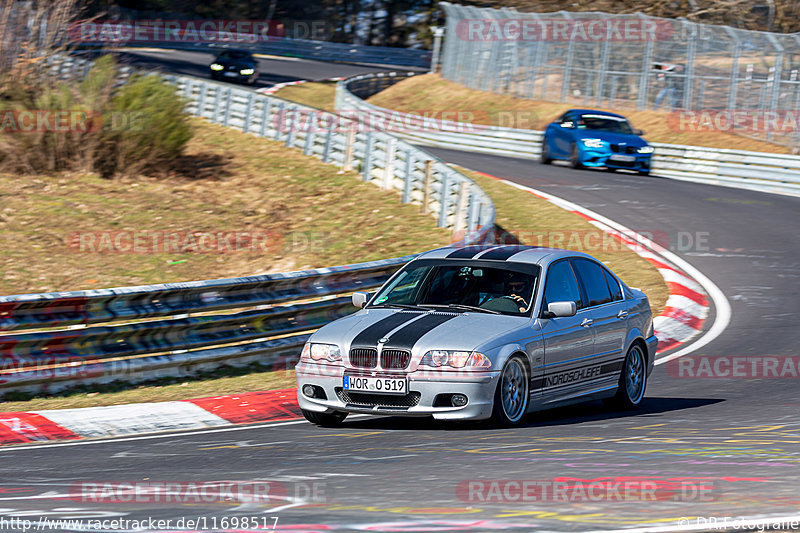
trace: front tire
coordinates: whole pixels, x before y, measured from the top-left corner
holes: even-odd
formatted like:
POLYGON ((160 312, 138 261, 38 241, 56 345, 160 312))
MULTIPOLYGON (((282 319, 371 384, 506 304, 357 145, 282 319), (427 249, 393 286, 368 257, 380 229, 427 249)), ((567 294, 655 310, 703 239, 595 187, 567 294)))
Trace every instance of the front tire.
POLYGON ((492 419, 501 426, 510 426, 517 425, 524 417, 527 411, 529 396, 529 380, 528 371, 522 359, 518 356, 508 359, 501 373, 495 395, 492 419))
POLYGON ((335 427, 341 424, 346 417, 348 413, 336 411, 332 413, 320 413, 301 409, 303 415, 309 422, 322 427, 335 427))
POLYGON ((619 381, 617 394, 606 402, 611 407, 627 410, 633 410, 639 407, 644 396, 647 380, 647 358, 641 345, 637 343, 630 347, 625 359, 619 381))
POLYGON ((574 169, 579 169, 583 168, 583 166, 580 159, 580 155, 579 150, 576 144, 573 144, 570 155, 570 166, 574 169))

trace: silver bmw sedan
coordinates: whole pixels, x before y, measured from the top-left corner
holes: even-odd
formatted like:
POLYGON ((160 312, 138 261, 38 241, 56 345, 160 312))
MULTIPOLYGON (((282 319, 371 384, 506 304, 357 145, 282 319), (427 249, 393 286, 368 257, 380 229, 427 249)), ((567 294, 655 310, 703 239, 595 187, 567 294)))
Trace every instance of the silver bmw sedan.
POLYGON ((634 409, 641 403, 653 365, 657 344, 647 295, 629 287, 599 261, 584 253, 558 249, 523 246, 470 246, 461 248, 443 248, 421 254, 398 271, 374 294, 358 292, 352 296, 358 312, 330 323, 313 334, 304 347, 296 369, 298 402, 307 420, 325 427, 341 423, 349 412, 397 416, 431 416, 441 420, 493 419, 500 425, 516 425, 530 412, 599 398, 619 408, 634 409))

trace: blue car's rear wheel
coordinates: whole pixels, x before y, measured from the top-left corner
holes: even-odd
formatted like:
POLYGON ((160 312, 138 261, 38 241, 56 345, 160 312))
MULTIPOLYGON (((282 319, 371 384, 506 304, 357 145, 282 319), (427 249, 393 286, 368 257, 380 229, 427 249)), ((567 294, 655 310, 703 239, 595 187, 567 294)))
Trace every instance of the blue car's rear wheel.
POLYGON ((549 147, 546 138, 543 138, 541 149, 540 162, 543 164, 549 164, 552 162, 552 158, 550 155, 549 147))
POLYGON ((569 160, 572 168, 577 169, 583 168, 582 162, 581 162, 579 150, 576 144, 573 144, 572 147, 569 160))

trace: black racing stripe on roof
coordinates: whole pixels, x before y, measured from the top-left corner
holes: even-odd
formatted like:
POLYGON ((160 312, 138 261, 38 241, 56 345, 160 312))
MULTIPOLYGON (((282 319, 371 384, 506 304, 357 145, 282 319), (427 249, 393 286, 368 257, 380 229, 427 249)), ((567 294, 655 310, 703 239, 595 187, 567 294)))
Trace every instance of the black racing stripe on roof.
POLYGON ((420 313, 399 311, 367 327, 354 338, 351 344, 353 346, 360 346, 375 347, 380 339, 396 328, 410 321, 420 317, 420 313))
POLYGON ((471 246, 467 246, 459 248, 447 255, 446 258, 463 258, 461 259, 471 258, 480 253, 493 248, 496 248, 496 245, 475 245, 471 246))
POLYGON ((479 259, 498 260, 506 260, 518 253, 530 249, 530 246, 505 246, 505 247, 494 249, 496 250, 491 250, 481 255, 479 259))
POLYGON ((454 314, 435 313, 426 316, 403 327, 391 335, 390 340, 384 346, 384 348, 411 350, 416 343, 421 337, 450 320, 460 315, 454 314))

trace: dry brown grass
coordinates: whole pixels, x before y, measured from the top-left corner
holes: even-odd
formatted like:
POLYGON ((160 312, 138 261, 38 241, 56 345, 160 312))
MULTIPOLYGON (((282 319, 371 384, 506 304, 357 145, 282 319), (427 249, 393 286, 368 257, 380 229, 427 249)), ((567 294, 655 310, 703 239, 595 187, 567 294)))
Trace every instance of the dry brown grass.
POLYGON ((72 290, 232 277, 375 260, 417 252, 450 243, 449 231, 437 228, 435 218, 420 215, 418 206, 400 204, 398 193, 383 191, 371 184, 364 184, 356 173, 340 174, 337 168, 277 143, 196 119, 196 136, 190 141, 182 169, 162 178, 135 177, 130 179, 108 180, 91 175, 21 176, 0 174, 0 267, 3 271, 0 294, 72 290), (103 232, 107 231, 223 232, 258 231, 271 237, 263 252, 204 253, 86 253, 67 246, 72 232, 103 232))

